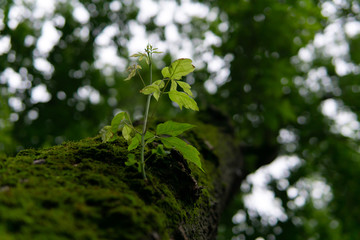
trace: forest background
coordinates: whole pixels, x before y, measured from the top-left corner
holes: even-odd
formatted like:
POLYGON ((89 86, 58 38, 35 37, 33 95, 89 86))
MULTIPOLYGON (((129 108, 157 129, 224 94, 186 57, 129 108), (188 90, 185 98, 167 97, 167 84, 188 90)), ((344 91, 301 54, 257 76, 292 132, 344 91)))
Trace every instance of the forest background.
MULTIPOLYGON (((135 94, 142 85, 122 81, 127 76, 126 69, 131 62, 127 56, 144 49, 149 42, 165 53, 155 59, 154 65, 160 69, 179 57, 193 58, 197 71, 186 79, 196 94, 196 99, 202 110, 214 108, 228 116, 234 126, 236 136, 242 148, 249 175, 226 213, 220 226, 218 239, 346 239, 359 239, 360 209, 357 205, 360 199, 360 171, 359 124, 360 104, 358 98, 360 90, 360 5, 358 0, 278 0, 256 1, 247 0, 171 1, 128 0, 124 1, 74 0, 46 1, 36 0, 0 0, 0 154, 10 156, 23 149, 44 147, 93 136, 119 111, 127 109, 135 120, 142 117, 144 98, 135 94)), ((159 116, 171 118, 191 114, 159 103, 159 116)))

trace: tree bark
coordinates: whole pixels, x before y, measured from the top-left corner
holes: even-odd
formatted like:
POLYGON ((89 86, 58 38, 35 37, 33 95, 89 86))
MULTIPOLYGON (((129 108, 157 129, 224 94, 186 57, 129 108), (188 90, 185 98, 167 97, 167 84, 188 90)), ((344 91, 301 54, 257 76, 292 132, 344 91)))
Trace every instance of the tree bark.
MULTIPOLYGON (((7 239, 143 239, 206 240, 215 239, 220 215, 245 176, 243 162, 240 151, 229 128, 225 129, 220 127, 198 122, 196 128, 183 137, 200 151, 205 174, 192 163, 188 163, 177 151, 173 150, 165 157, 152 155, 149 148, 145 153, 148 159, 146 165, 148 180, 144 181, 136 166, 126 166, 127 153, 127 143, 121 140, 110 143, 102 143, 99 137, 91 138, 76 142, 67 142, 61 145, 39 150, 30 149, 20 152, 16 157, 0 159, 0 235, 7 239)), ((136 157, 141 153, 135 152, 136 157)))

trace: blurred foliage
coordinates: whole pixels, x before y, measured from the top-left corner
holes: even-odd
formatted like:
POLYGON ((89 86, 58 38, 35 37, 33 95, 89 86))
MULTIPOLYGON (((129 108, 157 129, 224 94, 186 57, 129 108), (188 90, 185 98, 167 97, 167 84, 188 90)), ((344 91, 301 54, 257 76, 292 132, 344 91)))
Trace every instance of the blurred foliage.
MULTIPOLYGON (((213 105, 230 117, 236 130, 236 134, 242 145, 249 174, 281 155, 298 156, 303 162, 285 179, 275 179, 267 186, 281 203, 287 217, 269 223, 261 216, 249 210, 241 212, 242 222, 233 223, 230 218, 239 209, 246 209, 242 198, 251 192, 251 188, 244 190, 229 207, 220 230, 219 239, 299 239, 357 239, 360 233, 357 226, 360 214, 359 202, 360 190, 357 184, 360 180, 359 127, 360 102, 358 98, 359 91, 360 34, 350 35, 344 30, 349 22, 359 23, 359 1, 291 0, 252 1, 246 0, 218 0, 206 1, 198 0, 210 10, 205 16, 193 16, 188 22, 175 19, 172 24, 178 31, 182 46, 189 40, 196 64, 197 70, 188 81, 196 91, 197 99, 202 110, 213 105), (331 199, 319 206, 308 196, 303 204, 294 204, 297 198, 288 193, 291 188, 298 189, 302 183, 318 179, 330 187, 331 199), (335 53, 329 54, 330 48, 326 34, 332 31, 343 36, 343 48, 335 48, 335 53), (352 116, 355 120, 340 128, 335 116, 352 116), (332 115, 324 113, 324 105, 334 106, 336 112, 332 115), (316 39, 322 34, 325 44, 316 44, 316 39), (278 187, 281 180, 288 183, 285 188, 278 187), (334 31, 329 28, 332 23, 339 27, 334 31), (214 43, 206 44, 211 35, 214 43)), ((0 43, 10 40, 10 48, 0 51, 1 86, 0 133, 0 151, 11 154, 23 148, 45 146, 95 135, 102 126, 108 123, 119 107, 133 111, 129 113, 137 118, 142 114, 141 104, 146 100, 132 94, 140 89, 140 85, 124 83, 129 54, 128 46, 133 33, 134 23, 144 25, 148 35, 162 43, 170 51, 156 62, 159 68, 171 62, 174 47, 169 42, 168 26, 158 23, 156 13, 144 20, 139 20, 139 1, 75 1, 65 0, 57 2, 54 13, 38 16, 31 13, 35 5, 27 1, 0 1, 0 43), (52 23, 60 38, 49 51, 41 51, 40 40, 47 22, 52 23), (119 57, 116 68, 110 64, 101 65, 99 61, 104 45, 119 57), (48 101, 34 101, 34 88, 44 85, 51 97, 48 101), (12 71, 19 75, 22 83, 14 88, 5 73, 12 71), (109 30, 109 25, 118 29, 104 44, 97 38, 104 32, 109 30), (83 6, 90 16, 87 20, 79 20, 74 13, 79 6, 83 6), (26 14, 14 17, 16 5, 25 9, 26 14), (48 61, 50 68, 43 70, 37 65, 39 61, 48 61)), ((157 107, 161 114, 184 114, 187 112, 172 111, 160 103, 157 107)), ((187 1, 177 1, 179 6, 187 1)))
POLYGON ((11 139, 12 123, 9 121, 10 117, 10 110, 8 105, 5 99, 1 96, 0 97, 0 147, 0 156, 4 154, 6 148, 7 149, 12 149, 14 145, 12 138, 11 139))
MULTIPOLYGON (((288 181, 288 185, 284 190, 278 186, 280 180, 275 180, 268 187, 282 203, 283 210, 288 218, 269 223, 257 214, 246 212, 243 222, 234 225, 219 235, 219 239, 230 239, 230 235, 237 239, 256 239, 260 237, 267 239, 357 239, 360 233, 355 226, 359 219, 359 209, 356 204, 359 200, 359 188, 355 186, 358 179, 360 169, 359 138, 359 124, 356 119, 347 125, 354 124, 347 132, 337 126, 336 116, 329 117, 324 113, 323 106, 331 100, 338 108, 335 113, 339 118, 341 114, 349 116, 353 113, 359 118, 359 63, 358 59, 359 35, 348 39, 349 51, 341 56, 331 56, 323 54, 324 50, 316 49, 312 61, 304 61, 298 55, 299 50, 312 46, 315 34, 326 32, 328 24, 341 22, 338 31, 346 36, 345 25, 351 21, 359 21, 359 1, 344 1, 338 5, 329 1, 218 1, 214 3, 227 14, 230 29, 223 39, 223 43, 214 53, 224 56, 231 53, 234 59, 231 63, 231 81, 218 88, 218 94, 211 98, 211 102, 233 116, 233 120, 238 128, 237 132, 244 145, 244 152, 250 171, 273 160, 273 151, 278 155, 294 155, 304 160, 300 167, 294 170, 288 181), (323 181, 331 187, 331 202, 321 206, 314 204, 312 198, 308 197, 304 204, 294 204, 294 196, 290 197, 288 191, 291 187, 295 187, 305 179, 314 179, 317 175, 321 176, 323 181), (331 21, 322 16, 321 12, 328 3, 336 8, 337 18, 331 21), (336 66, 336 62, 341 59, 356 66, 353 71, 342 75, 341 70, 349 66, 336 66), (316 80, 316 84, 309 81, 313 69, 325 69, 325 73, 316 80), (284 129, 294 137, 285 142, 281 133, 284 129), (327 78, 328 84, 324 83, 327 78)), ((242 203, 231 209, 243 209, 242 203)), ((335 55, 341 55, 339 48, 335 55)))
MULTIPOLYGON (((121 28, 120 34, 114 40, 117 44, 117 50, 123 57, 128 55, 125 47, 126 41, 129 37, 127 22, 136 16, 137 8, 132 4, 116 12, 109 12, 109 3, 86 1, 82 2, 91 14, 90 21, 86 23, 81 23, 75 19, 73 14, 74 6, 68 1, 58 2, 54 13, 50 16, 45 16, 37 19, 27 12, 15 28, 10 24, 3 25, 1 35, 10 38, 11 49, 0 57, 1 70, 11 69, 21 75, 23 86, 8 90, 6 95, 6 89, 2 88, 2 96, 9 98, 13 97, 21 101, 21 108, 15 111, 16 116, 12 133, 12 138, 16 140, 19 145, 18 149, 29 147, 36 147, 58 143, 64 140, 72 140, 79 139, 96 134, 101 124, 112 117, 112 111, 116 104, 107 104, 119 101, 125 103, 132 99, 132 86, 123 86, 122 75, 116 72, 107 76, 98 68, 94 66, 97 57, 95 39, 104 28, 111 24, 118 24, 121 28), (48 21, 52 23, 60 33, 60 39, 50 52, 40 52, 38 44, 45 44, 39 40, 45 30, 44 26, 48 21), (38 102, 32 99, 32 90, 38 86, 45 86, 51 97, 50 101, 38 102), (51 66, 50 70, 43 71, 35 64, 39 59, 47 61, 51 66), (116 89, 128 88, 128 91, 123 91, 120 98, 116 89), (95 92, 94 98, 99 93, 100 99, 91 100, 91 94, 95 92), (89 96, 83 97, 78 94, 81 89, 89 96), (38 117, 34 119, 28 114, 35 111, 38 117)), ((6 24, 11 10, 15 12, 19 2, 5 1, 2 5, 4 20, 6 24)), ((26 7, 26 11, 31 11, 34 6, 27 4, 19 7, 26 7)), ((3 85, 11 81, 3 79, 3 85)))

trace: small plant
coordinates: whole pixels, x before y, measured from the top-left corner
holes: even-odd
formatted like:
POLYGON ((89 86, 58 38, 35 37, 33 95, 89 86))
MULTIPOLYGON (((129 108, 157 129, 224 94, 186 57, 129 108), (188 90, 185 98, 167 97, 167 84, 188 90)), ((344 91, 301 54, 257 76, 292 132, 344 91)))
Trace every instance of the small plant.
POLYGON ((129 80, 138 75, 144 86, 139 92, 147 96, 144 117, 144 122, 141 130, 134 127, 127 112, 121 112, 116 115, 111 122, 111 126, 106 126, 100 131, 101 137, 103 142, 113 141, 120 137, 117 133, 121 131, 123 137, 128 141, 128 151, 130 152, 140 146, 141 150, 140 161, 138 161, 134 153, 128 153, 128 160, 124 163, 128 166, 136 164, 144 179, 146 179, 144 152, 146 146, 154 141, 162 142, 156 148, 151 151, 155 154, 166 154, 164 147, 169 149, 174 148, 180 152, 186 160, 193 163, 203 171, 197 149, 184 141, 177 136, 194 127, 194 125, 169 121, 157 125, 155 132, 149 131, 147 127, 151 100, 153 96, 157 102, 163 94, 168 95, 171 101, 176 102, 181 110, 182 107, 196 111, 199 110, 197 104, 193 98, 193 94, 191 91, 191 86, 180 79, 195 70, 191 59, 182 58, 172 62, 170 66, 162 69, 161 73, 164 79, 153 81, 152 76, 152 56, 161 52, 156 51, 157 49, 148 44, 144 53, 138 52, 130 57, 136 57, 138 62, 145 61, 149 68, 149 85, 146 84, 140 73, 141 65, 135 64, 129 67, 129 75, 125 80, 129 80), (178 91, 178 86, 184 91, 178 91))

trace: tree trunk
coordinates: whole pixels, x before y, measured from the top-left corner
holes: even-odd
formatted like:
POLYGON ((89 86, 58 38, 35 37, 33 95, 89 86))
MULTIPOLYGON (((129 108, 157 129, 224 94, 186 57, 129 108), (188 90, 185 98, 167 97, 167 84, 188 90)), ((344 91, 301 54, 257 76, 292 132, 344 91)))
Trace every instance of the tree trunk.
MULTIPOLYGON (((144 181, 136 166, 126 166, 127 153, 127 143, 121 140, 110 143, 102 143, 99 137, 91 138, 76 142, 67 142, 61 145, 39 150, 30 149, 20 152, 16 157, 0 159, 0 233, 1 239, 152 239, 189 239, 204 240, 215 239, 220 215, 232 195, 239 187, 242 178, 243 162, 239 149, 230 133, 219 127, 202 123, 195 123, 196 128, 183 137, 201 152, 204 173, 194 165, 185 161, 177 151, 173 150, 166 156, 151 155, 151 149, 146 151, 146 168, 149 181, 144 181)), ((136 157, 140 154, 135 152, 136 157)))

